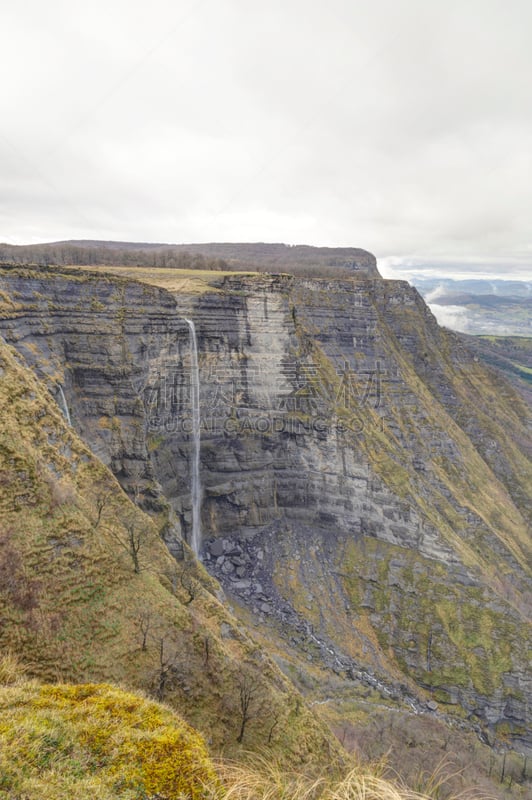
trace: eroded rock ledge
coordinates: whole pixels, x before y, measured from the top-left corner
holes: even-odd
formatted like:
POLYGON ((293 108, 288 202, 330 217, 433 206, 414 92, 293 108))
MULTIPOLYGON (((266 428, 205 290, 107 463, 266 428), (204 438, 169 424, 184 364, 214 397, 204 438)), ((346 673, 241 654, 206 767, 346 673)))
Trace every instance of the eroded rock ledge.
POLYGON ((323 647, 332 648, 330 668, 377 673, 385 686, 406 682, 416 701, 463 709, 476 723, 509 730, 517 743, 526 743, 527 698, 531 694, 526 652, 527 535, 523 516, 528 500, 528 463, 521 447, 526 409, 508 387, 502 391, 492 377, 450 333, 441 330, 415 290, 405 283, 376 280, 316 280, 279 275, 219 275, 215 287, 175 295, 154 286, 88 274, 8 268, 0 273, 1 333, 47 383, 55 397, 63 389, 75 427, 134 497, 152 512, 167 513, 166 542, 177 555, 190 531, 190 341, 185 316, 194 320, 198 337, 202 419, 201 465, 204 561, 231 596, 246 604, 264 626, 275 625, 290 646, 309 649, 309 656, 324 660, 323 647), (312 652, 310 635, 321 644, 312 652))

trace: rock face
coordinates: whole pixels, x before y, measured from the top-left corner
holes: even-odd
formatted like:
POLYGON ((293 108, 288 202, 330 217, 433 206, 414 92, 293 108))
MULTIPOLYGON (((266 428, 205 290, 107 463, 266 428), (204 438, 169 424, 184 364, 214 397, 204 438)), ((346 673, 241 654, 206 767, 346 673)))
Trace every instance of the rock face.
POLYGON ((437 702, 440 708, 465 710, 472 722, 508 735, 525 747, 530 675, 527 671, 525 612, 529 583, 526 515, 529 511, 531 477, 524 444, 527 409, 510 387, 501 387, 454 335, 439 328, 417 292, 406 283, 379 280, 316 280, 279 275, 228 275, 203 293, 170 293, 154 286, 88 274, 6 268, 0 273, 0 330, 57 395, 62 385, 74 425, 96 453, 149 511, 168 511, 167 544, 177 554, 190 532, 191 395, 189 331, 184 318, 194 319, 198 340, 200 380, 203 561, 232 597, 307 657, 355 681, 367 681, 385 695, 405 696, 413 706, 437 702))

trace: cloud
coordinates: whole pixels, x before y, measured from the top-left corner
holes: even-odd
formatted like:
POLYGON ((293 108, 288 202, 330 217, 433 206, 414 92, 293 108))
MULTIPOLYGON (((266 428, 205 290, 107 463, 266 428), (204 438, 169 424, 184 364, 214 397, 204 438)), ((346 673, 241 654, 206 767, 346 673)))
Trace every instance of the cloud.
POLYGON ((467 333, 470 328, 468 317, 468 310, 463 307, 450 305, 446 306, 428 303, 430 309, 436 318, 439 324, 459 332, 467 333))
POLYGON ((276 0, 263 4, 232 0, 198 0, 176 4, 166 0, 80 4, 51 0, 45 5, 29 0, 11 5, 4 16, 0 65, 5 76, 0 127, 0 239, 19 242, 84 237, 171 241, 264 240, 362 246, 375 252, 392 274, 429 264, 460 265, 467 271, 504 262, 509 270, 530 268, 532 245, 530 236, 532 115, 528 81, 532 60, 527 34, 532 22, 532 7, 527 0, 452 0, 439 4, 416 0, 377 0, 370 4, 333 0, 327 4, 276 0))

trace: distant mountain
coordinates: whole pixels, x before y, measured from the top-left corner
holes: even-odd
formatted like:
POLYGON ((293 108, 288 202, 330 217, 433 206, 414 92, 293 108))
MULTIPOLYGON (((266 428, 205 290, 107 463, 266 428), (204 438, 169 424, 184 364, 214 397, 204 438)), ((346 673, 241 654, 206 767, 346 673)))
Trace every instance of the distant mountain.
POLYGON ((424 297, 436 289, 443 289, 446 293, 457 292, 462 292, 474 295, 488 295, 532 298, 532 282, 526 281, 495 279, 452 279, 441 276, 433 277, 414 277, 410 281, 420 292, 424 297))
POLYGON ((263 243, 241 244, 237 243, 169 244, 76 240, 70 241, 21 246, 0 244, 0 263, 30 263, 39 265, 82 266, 102 265, 192 269, 273 272, 287 272, 315 277, 337 275, 345 277, 354 276, 379 278, 375 258, 371 253, 359 248, 334 248, 299 245, 292 246, 279 243, 263 243))
POLYGON ((500 336, 532 336, 532 282, 499 279, 491 280, 474 279, 458 280, 435 276, 428 278, 412 277, 411 282, 420 292, 440 323, 445 326, 464 333, 500 336))

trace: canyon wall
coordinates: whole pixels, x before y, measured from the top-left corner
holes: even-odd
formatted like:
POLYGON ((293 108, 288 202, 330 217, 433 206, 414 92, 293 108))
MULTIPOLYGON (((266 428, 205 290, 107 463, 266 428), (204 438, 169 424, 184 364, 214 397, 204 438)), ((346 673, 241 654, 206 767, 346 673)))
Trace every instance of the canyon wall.
POLYGON ((440 329, 417 292, 404 282, 372 280, 316 280, 279 275, 222 275, 201 290, 170 292, 156 286, 89 273, 5 267, 0 273, 0 335, 18 349, 59 402, 62 387, 74 427, 144 508, 166 519, 163 536, 177 558, 191 532, 190 468, 192 456, 191 355, 187 317, 194 320, 198 339, 201 413, 202 559, 231 600, 311 664, 323 665, 352 683, 366 682, 382 694, 424 710, 439 709, 528 746, 526 726, 531 679, 528 671, 526 613, 529 582, 530 463, 527 458, 527 409, 511 388, 500 384, 451 333, 440 329))

